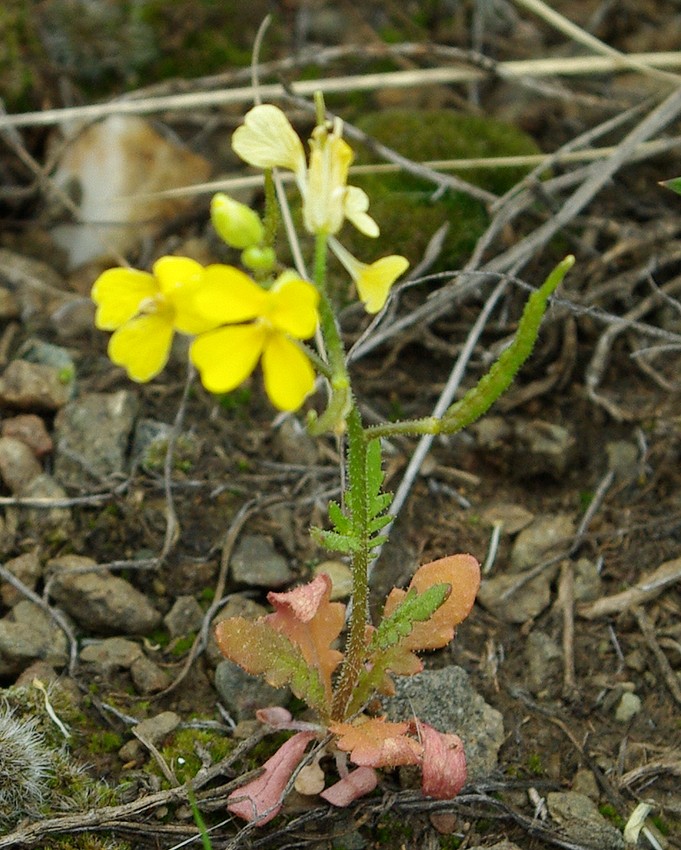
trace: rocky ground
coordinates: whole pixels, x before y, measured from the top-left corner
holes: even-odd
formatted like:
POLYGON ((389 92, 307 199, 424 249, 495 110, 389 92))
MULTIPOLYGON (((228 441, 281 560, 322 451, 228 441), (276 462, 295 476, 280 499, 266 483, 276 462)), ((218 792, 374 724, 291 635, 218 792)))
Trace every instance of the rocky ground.
MULTIPOLYGON (((290 695, 254 681, 220 658, 211 628, 220 617, 261 612, 267 590, 288 588, 320 569, 330 572, 342 599, 348 569, 312 543, 306 530, 324 522, 326 501, 337 493, 339 448, 334 439, 311 440, 296 418, 274 419, 258 380, 220 400, 188 381, 181 342, 163 376, 146 386, 135 386, 105 358, 106 336, 93 329, 89 288, 103 267, 101 237, 141 268, 165 253, 185 253, 204 262, 227 259, 207 224, 207 195, 151 209, 127 228, 71 230, 62 205, 86 205, 87 191, 68 195, 73 165, 51 129, 1 126, 4 230, 0 236, 0 547, 0 679, 5 707, 0 714, 0 847, 129 848, 200 846, 183 783, 192 779, 205 821, 215 826, 213 847, 595 848, 624 848, 622 829, 640 801, 652 807, 638 847, 681 847, 681 646, 679 457, 681 434, 678 372, 681 200, 657 183, 681 174, 674 78, 634 71, 514 82, 493 69, 480 83, 422 85, 329 97, 331 108, 380 137, 367 115, 406 108, 427 131, 436 110, 508 123, 467 125, 463 141, 428 150, 428 132, 410 152, 391 128, 381 140, 420 160, 463 156, 484 136, 488 154, 553 151, 601 125, 590 144, 617 150, 591 170, 581 162, 544 164, 535 178, 480 178, 488 196, 480 207, 431 183, 391 184, 382 202, 384 239, 430 273, 464 267, 487 275, 440 279, 403 291, 389 320, 355 360, 356 388, 367 419, 430 414, 500 273, 514 275, 475 346, 463 384, 472 384, 514 331, 526 294, 568 250, 578 259, 545 321, 536 352, 507 397, 469 431, 431 444, 373 576, 374 609, 394 584, 405 585, 418 563, 457 551, 470 552, 485 564, 478 604, 450 647, 429 657, 425 673, 404 681, 384 710, 392 717, 416 715, 465 739, 471 781, 453 804, 423 800, 407 772, 386 773, 379 792, 349 810, 335 810, 293 793, 284 815, 259 832, 242 833, 224 809, 230 782, 262 762, 274 745, 253 718, 254 708, 290 701, 290 695), (95 246, 92 258, 67 253, 75 243, 95 246), (454 236, 430 239, 446 219, 454 236), (658 148, 634 149, 637 141, 657 141, 658 148), (45 181, 44 164, 63 193, 45 181)), ((359 14, 352 3, 278 4, 267 59, 289 62, 271 69, 271 80, 447 66, 453 57, 424 43, 475 50, 496 61, 590 55, 540 18, 508 2, 484 20, 481 4, 376 2, 359 14), (375 52, 384 41, 417 45, 410 51, 375 52)), ((71 102, 132 89, 137 97, 193 90, 175 79, 140 89, 163 75, 158 47, 140 50, 153 17, 108 53, 108 73, 94 77, 67 52, 57 2, 35 32, 53 31, 49 62, 25 49, 39 83, 18 93, 14 111, 63 106, 68 82, 71 102)), ((146 192, 237 170, 227 142, 248 104, 207 108, 199 104, 155 113, 160 125, 132 124, 133 149, 180 157, 146 192)), ((586 0, 552 5, 606 43, 628 53, 676 49, 681 15, 675 2, 602 4, 586 0)), ((387 486, 398 492, 418 443, 399 439, 386 446, 387 486)), ((126 195, 150 170, 149 159, 108 170, 111 195, 126 195)), ((254 3, 231 47, 246 53, 266 4, 254 3)), ((167 56, 192 55, 191 25, 184 18, 173 42, 166 28, 167 56)), ((364 331, 364 319, 350 308, 342 319, 349 345, 364 331)), ((197 91, 247 84, 236 72, 192 86, 197 91)), ((207 2, 194 23, 204 30, 225 24, 207 2)), ((304 109, 291 108, 303 131, 310 128, 304 109)), ((483 68, 481 57, 468 55, 466 67, 483 68)), ((105 150, 120 126, 107 125, 105 150)), ((19 32, 25 4, 15 3, 19 32)))

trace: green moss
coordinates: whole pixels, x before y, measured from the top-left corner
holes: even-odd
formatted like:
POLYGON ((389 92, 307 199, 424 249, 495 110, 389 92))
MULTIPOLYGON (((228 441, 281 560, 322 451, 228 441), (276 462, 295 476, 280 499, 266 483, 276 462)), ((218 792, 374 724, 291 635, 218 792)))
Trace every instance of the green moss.
POLYGON ((87 744, 87 748, 90 753, 94 755, 104 754, 117 752, 123 744, 123 739, 119 733, 109 730, 104 730, 91 733, 88 737, 87 744))
POLYGON ((541 756, 537 753, 532 753, 528 756, 527 763, 527 769, 530 774, 537 776, 543 775, 544 771, 541 756))
MULTIPOLYGON (((370 212, 382 229, 378 240, 369 240, 346 229, 342 241, 363 260, 372 259, 391 251, 400 251, 414 263, 421 259, 430 238, 444 222, 451 225, 437 269, 455 269, 470 252, 488 224, 488 217, 483 204, 463 193, 448 190, 434 200, 436 186, 432 183, 402 172, 391 174, 364 175, 353 177, 353 182, 365 189, 371 200, 370 212)), ((376 112, 356 122, 364 132, 416 162, 450 159, 536 154, 539 150, 534 141, 516 127, 490 118, 462 114, 449 110, 411 110, 398 109, 376 112)), ((461 171, 457 176, 498 195, 510 190, 527 172, 527 168, 488 168, 461 171)), ((376 161, 370 152, 358 150, 357 162, 376 161)))
MULTIPOLYGON (((234 747, 232 739, 213 731, 194 729, 180 729, 174 733, 167 744, 161 748, 160 752, 167 763, 174 772, 178 780, 183 783, 193 778, 203 765, 203 759, 207 756, 212 764, 216 763, 228 755, 234 747)), ((161 775, 161 771, 155 761, 151 760, 147 763, 147 770, 155 775, 161 775)))
POLYGON ((29 0, 5 0, 0 7, 0 89, 8 111, 22 111, 35 107, 35 96, 40 83, 35 68, 35 60, 40 50, 31 19, 29 0))
POLYGON ((43 846, 45 850, 131 850, 131 845, 126 842, 122 842, 115 839, 104 834, 89 834, 85 833, 48 840, 43 846))
POLYGON ((626 824, 626 820, 619 814, 617 810, 612 804, 604 803, 598 807, 600 813, 616 827, 621 830, 623 829, 626 824))
POLYGON ((413 835, 413 829, 411 825, 404 820, 397 817, 384 817, 376 824, 375 832, 378 846, 389 845, 401 846, 405 839, 411 839, 413 835))
POLYGON ((458 850, 463 841, 463 837, 456 835, 441 835, 439 838, 439 845, 442 850, 458 850))
POLYGON ((170 644, 169 649, 170 654, 176 657, 180 657, 186 654, 192 648, 196 634, 197 633, 193 632, 189 634, 178 638, 170 644))

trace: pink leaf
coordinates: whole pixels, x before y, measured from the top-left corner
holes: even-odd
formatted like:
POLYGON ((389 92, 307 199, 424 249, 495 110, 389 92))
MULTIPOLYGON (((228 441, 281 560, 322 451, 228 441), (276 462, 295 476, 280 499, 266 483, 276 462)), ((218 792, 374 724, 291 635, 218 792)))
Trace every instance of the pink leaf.
POLYGON ((302 759, 308 743, 316 737, 311 732, 299 732, 283 744, 277 751, 263 766, 264 772, 254 780, 232 792, 228 798, 228 811, 248 821, 258 820, 259 825, 267 823, 280 812, 283 802, 283 792, 295 769, 302 759))
POLYGON ((376 772, 372 767, 359 767, 320 794, 321 797, 331 804, 337 807, 346 807, 359 798, 373 791, 379 781, 376 772))
POLYGON ((422 790, 424 795, 438 799, 453 799, 461 790, 465 784, 467 776, 466 760, 462 741, 457 735, 440 732, 423 722, 416 721, 412 724, 420 737, 423 745, 422 778, 422 790))
POLYGON ((286 708, 279 706, 271 706, 256 710, 255 715, 259 722, 277 728, 289 728, 289 725, 292 720, 292 715, 286 708))

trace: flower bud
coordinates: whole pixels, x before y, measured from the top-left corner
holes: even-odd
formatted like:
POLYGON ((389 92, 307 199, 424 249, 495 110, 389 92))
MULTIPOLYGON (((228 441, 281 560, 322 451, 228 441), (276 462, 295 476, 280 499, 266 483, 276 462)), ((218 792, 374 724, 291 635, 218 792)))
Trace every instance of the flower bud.
POLYGON ((234 200, 223 193, 217 193, 211 200, 211 218, 213 226, 220 237, 231 247, 242 249, 257 245, 262 241, 264 234, 262 222, 256 213, 249 207, 234 200))
POLYGON ((257 245, 252 245, 242 252, 241 258, 242 264, 253 272, 258 273, 265 274, 273 271, 276 265, 276 255, 273 249, 269 247, 261 247, 257 245))

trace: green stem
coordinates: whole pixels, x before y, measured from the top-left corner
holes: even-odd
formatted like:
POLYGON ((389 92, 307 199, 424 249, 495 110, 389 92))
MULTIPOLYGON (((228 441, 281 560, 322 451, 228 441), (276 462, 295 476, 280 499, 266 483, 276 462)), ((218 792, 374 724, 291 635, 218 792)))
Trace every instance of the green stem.
POLYGON ((569 254, 550 273, 540 288, 531 295, 526 304, 513 341, 501 354, 490 369, 464 397, 450 406, 441 418, 433 417, 379 425, 366 429, 364 436, 366 440, 399 435, 421 435, 454 434, 475 421, 486 412, 489 408, 511 384, 521 366, 532 353, 549 298, 576 260, 569 254))
POLYGON ((368 568, 370 560, 370 531, 366 520, 369 515, 367 469, 367 443, 359 412, 353 404, 347 419, 348 463, 346 493, 354 494, 352 509, 353 515, 362 525, 360 536, 363 545, 352 556, 352 605, 344 660, 336 686, 332 706, 332 718, 339 721, 344 719, 360 674, 366 652, 365 630, 368 618, 368 568))
POLYGON ((315 247, 314 276, 320 298, 319 305, 320 325, 331 372, 330 382, 331 394, 326 411, 317 419, 312 417, 308 421, 308 429, 314 436, 330 431, 342 431, 352 400, 349 375, 347 371, 345 350, 332 306, 328 296, 326 283, 327 243, 327 235, 319 232, 316 236, 315 247))

